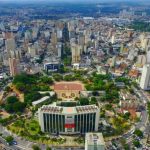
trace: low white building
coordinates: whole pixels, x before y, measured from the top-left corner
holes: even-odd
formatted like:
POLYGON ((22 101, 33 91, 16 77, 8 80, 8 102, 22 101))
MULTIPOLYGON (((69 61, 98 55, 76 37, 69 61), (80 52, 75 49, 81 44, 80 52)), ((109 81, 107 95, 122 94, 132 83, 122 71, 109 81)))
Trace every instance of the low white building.
POLYGON ((105 144, 102 133, 86 133, 85 140, 85 150, 105 150, 105 144))
POLYGON ((50 97, 51 96, 46 96, 36 101, 32 102, 32 105, 35 106, 43 102, 47 101, 50 97))

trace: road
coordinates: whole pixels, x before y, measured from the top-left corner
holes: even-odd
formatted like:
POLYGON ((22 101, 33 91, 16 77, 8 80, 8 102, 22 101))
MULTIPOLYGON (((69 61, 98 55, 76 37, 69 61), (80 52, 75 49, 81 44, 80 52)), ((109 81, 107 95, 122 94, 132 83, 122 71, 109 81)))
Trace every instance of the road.
POLYGON ((148 134, 149 132, 148 120, 149 118, 147 111, 146 104, 149 100, 148 99, 145 95, 143 90, 139 89, 138 91, 138 89, 134 89, 135 94, 138 96, 141 104, 142 105, 144 106, 142 110, 141 111, 141 117, 139 122, 137 122, 129 132, 123 135, 123 137, 127 139, 127 143, 130 144, 132 144, 132 140, 133 132, 135 129, 139 129, 145 133, 148 134))
POLYGON ((2 133, 4 137, 7 136, 13 135, 11 136, 13 136, 15 141, 17 141, 17 145, 8 146, 4 139, 1 137, 0 138, 1 142, 6 146, 4 147, 8 147, 12 150, 31 150, 33 143, 25 140, 23 138, 23 140, 19 137, 17 135, 13 134, 10 132, 4 127, 3 128, 0 124, 0 133, 2 133))

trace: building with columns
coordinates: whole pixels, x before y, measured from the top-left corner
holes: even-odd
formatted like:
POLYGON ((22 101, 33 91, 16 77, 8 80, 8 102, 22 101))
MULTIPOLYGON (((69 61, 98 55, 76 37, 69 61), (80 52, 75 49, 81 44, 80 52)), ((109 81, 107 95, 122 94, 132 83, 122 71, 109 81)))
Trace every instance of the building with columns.
POLYGON ((71 107, 61 106, 57 106, 55 102, 54 104, 50 105, 45 105, 38 109, 38 113, 39 123, 41 127, 41 131, 44 132, 48 133, 65 134, 84 134, 88 132, 98 131, 98 127, 100 111, 98 107, 96 105, 78 106, 71 107))

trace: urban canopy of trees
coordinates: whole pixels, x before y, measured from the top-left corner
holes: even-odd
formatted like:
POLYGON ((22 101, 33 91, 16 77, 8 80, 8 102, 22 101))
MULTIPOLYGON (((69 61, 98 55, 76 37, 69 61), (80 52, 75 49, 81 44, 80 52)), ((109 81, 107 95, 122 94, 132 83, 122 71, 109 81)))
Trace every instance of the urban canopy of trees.
POLYGON ((25 106, 25 103, 20 102, 18 98, 15 96, 11 96, 6 99, 5 110, 10 113, 12 113, 23 112, 25 108, 26 104, 25 106))
POLYGON ((50 86, 53 82, 53 79, 47 76, 35 75, 28 75, 24 73, 21 74, 16 76, 15 77, 13 81, 13 83, 18 90, 24 93, 24 100, 26 104, 30 104, 34 101, 39 99, 43 96, 38 92, 41 91, 48 91, 50 90, 50 86))

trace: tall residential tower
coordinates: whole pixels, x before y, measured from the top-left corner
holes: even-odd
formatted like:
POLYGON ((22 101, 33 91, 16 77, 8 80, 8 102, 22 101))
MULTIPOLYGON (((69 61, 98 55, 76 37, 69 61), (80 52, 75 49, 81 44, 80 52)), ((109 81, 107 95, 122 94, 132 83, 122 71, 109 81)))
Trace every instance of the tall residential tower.
POLYGON ((144 65, 143 69, 140 83, 140 87, 144 90, 150 90, 150 64, 145 64, 147 65, 144 65))

